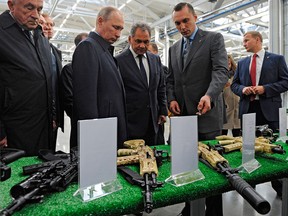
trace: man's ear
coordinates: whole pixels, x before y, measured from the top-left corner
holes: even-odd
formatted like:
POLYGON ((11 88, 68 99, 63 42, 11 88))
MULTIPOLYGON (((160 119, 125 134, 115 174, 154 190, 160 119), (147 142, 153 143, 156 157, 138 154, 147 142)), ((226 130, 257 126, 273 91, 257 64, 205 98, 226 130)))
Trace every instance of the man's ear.
POLYGON ((12 0, 8 0, 7 4, 8 4, 9 9, 13 14, 14 10, 14 4, 12 0))

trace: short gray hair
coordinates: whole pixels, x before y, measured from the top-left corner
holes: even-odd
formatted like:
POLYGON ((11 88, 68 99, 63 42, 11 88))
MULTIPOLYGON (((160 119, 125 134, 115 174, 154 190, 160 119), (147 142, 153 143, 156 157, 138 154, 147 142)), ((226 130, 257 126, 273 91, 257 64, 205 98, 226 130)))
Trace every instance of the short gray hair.
POLYGON ((130 36, 134 37, 137 29, 139 28, 143 31, 148 31, 150 38, 151 36, 151 29, 149 25, 145 23, 139 22, 134 24, 133 24, 130 31, 130 36))

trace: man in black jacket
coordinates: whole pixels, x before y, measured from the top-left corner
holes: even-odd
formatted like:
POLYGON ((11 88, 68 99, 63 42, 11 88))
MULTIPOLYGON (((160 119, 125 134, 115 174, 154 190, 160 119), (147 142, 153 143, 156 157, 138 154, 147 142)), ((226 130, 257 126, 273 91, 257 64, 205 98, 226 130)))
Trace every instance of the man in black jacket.
POLYGON ((8 6, 10 10, 3 12, 0 16, 0 91, 0 120, 5 126, 5 131, 7 135, 7 141, 8 147, 13 148, 22 149, 26 151, 27 155, 37 155, 39 149, 52 149, 52 142, 51 95, 51 61, 48 61, 51 57, 48 40, 43 36, 41 28, 38 24, 40 14, 43 7, 43 0, 24 0, 20 1, 12 0, 8 0, 8 6))

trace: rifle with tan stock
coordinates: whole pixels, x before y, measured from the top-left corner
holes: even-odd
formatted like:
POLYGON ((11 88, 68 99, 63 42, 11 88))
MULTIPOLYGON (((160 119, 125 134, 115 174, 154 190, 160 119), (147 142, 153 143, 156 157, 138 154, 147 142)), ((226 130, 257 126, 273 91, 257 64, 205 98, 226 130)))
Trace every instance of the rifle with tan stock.
MULTIPOLYGON (((238 150, 242 151, 242 145, 243 145, 242 141, 242 137, 235 137, 224 135, 220 135, 222 136, 216 136, 216 141, 217 139, 219 144, 215 146, 216 149, 225 153, 233 151, 238 150)), ((255 139, 255 152, 258 153, 270 153, 285 154, 286 152, 281 145, 273 144, 269 142, 272 142, 268 139, 263 137, 258 137, 256 138, 255 139)))
POLYGON ((124 176, 126 180, 132 184, 140 185, 144 190, 142 191, 144 199, 144 209, 146 213, 151 213, 153 209, 152 191, 158 187, 162 187, 163 183, 157 181, 158 172, 158 168, 157 164, 160 165, 162 164, 162 159, 164 151, 160 150, 152 149, 148 146, 145 146, 145 140, 129 140, 124 142, 124 146, 128 149, 119 149, 117 153, 118 157, 117 158, 117 163, 118 169, 124 176), (134 163, 139 163, 140 167, 140 175, 129 168, 122 165, 136 164, 134 163))
POLYGON ((199 160, 220 173, 225 175, 231 185, 244 199, 248 201, 253 208, 260 214, 266 214, 270 211, 271 207, 268 201, 266 200, 259 194, 244 180, 238 175, 238 169, 234 169, 230 167, 229 163, 218 151, 213 149, 212 147, 200 142, 199 142, 198 146, 198 150, 199 160))

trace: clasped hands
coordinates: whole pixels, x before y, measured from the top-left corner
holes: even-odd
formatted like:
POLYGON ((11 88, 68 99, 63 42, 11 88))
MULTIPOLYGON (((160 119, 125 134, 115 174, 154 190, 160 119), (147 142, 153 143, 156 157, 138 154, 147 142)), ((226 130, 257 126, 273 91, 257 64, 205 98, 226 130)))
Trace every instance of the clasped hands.
POLYGON ((265 93, 265 88, 262 86, 246 86, 248 87, 244 87, 242 91, 243 94, 246 95, 261 95, 265 93))

